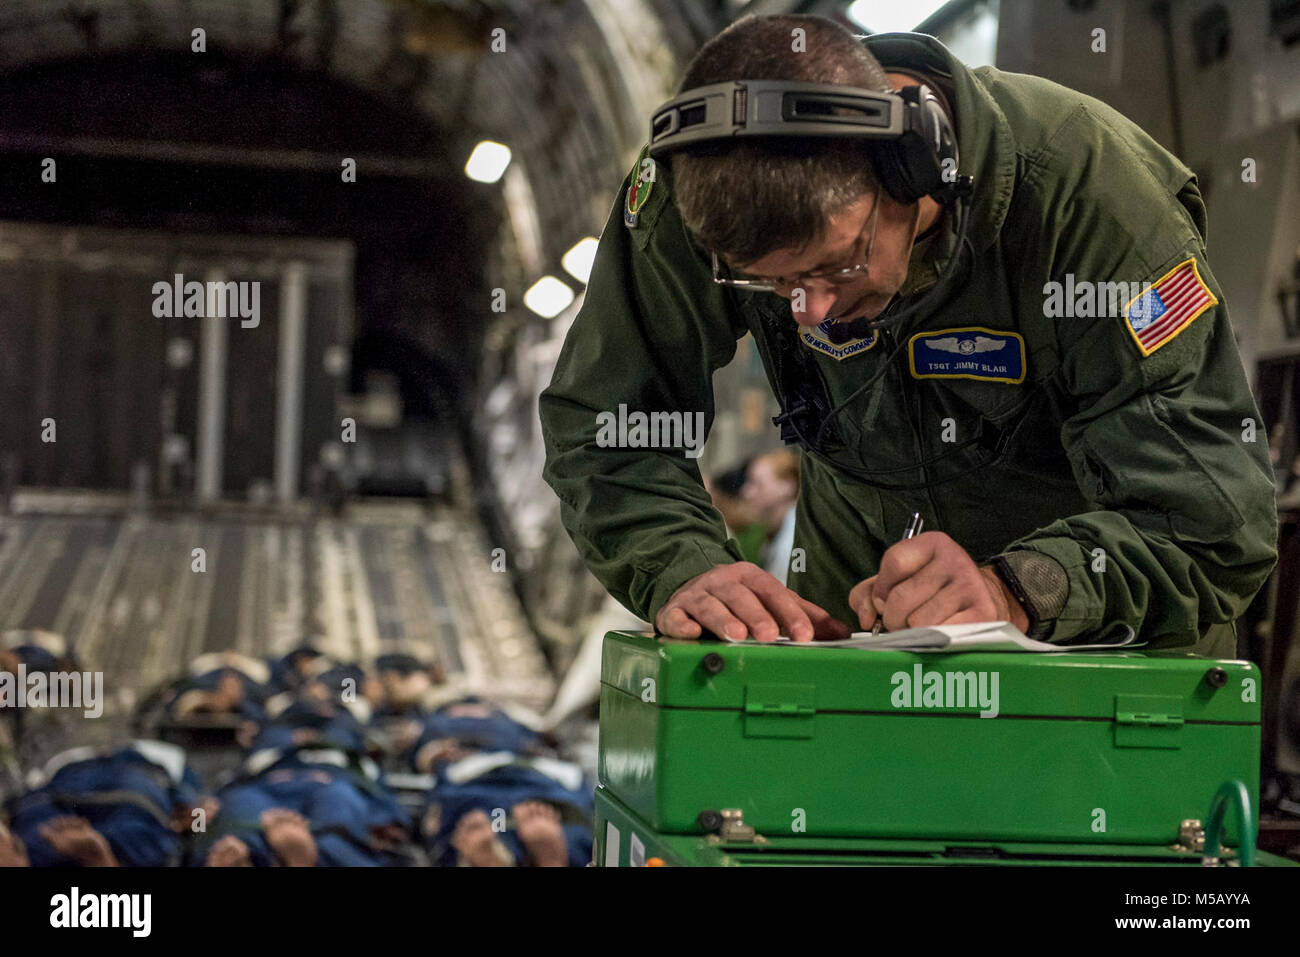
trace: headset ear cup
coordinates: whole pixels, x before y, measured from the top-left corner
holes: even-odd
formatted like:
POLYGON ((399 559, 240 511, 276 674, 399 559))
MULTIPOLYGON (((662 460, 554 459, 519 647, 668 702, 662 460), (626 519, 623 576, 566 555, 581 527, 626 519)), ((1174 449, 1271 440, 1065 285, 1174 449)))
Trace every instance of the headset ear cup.
POLYGON ((957 142, 952 126, 940 103, 928 87, 921 85, 900 89, 904 112, 903 133, 897 141, 877 146, 877 171, 883 188, 897 201, 910 205, 926 195, 934 196, 942 202, 949 202, 952 185, 944 179, 945 160, 955 173, 957 166, 957 142))
POLYGON ((905 205, 913 204, 924 194, 915 191, 910 181, 898 142, 876 144, 873 151, 874 167, 882 188, 896 201, 905 205))
POLYGON ((936 173, 936 185, 931 194, 942 203, 949 204, 956 201, 959 163, 959 150, 954 126, 938 99, 928 88, 922 87, 925 95, 924 104, 925 128, 929 132, 936 173))

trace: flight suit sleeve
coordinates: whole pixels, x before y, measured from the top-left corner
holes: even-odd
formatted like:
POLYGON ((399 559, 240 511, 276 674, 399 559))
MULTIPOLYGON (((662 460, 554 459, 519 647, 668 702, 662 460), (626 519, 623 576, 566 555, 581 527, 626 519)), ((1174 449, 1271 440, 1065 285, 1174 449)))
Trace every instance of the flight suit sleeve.
POLYGON ((633 227, 625 224, 626 194, 642 166, 638 162, 625 181, 603 230, 583 303, 567 335, 550 384, 540 397, 539 408, 546 454, 543 476, 561 501, 561 520, 591 571, 619 602, 648 621, 682 583, 718 565, 744 559, 703 487, 697 462, 698 452, 714 418, 712 373, 733 358, 737 340, 746 330, 720 286, 712 281, 711 263, 690 240, 671 196, 669 170, 661 164, 633 227), (649 447, 655 436, 622 431, 619 420, 639 414, 666 423, 676 412, 693 447, 649 447))
MULTIPOLYGON (((1185 215, 1176 206, 1164 225, 1163 247, 1150 237, 1135 237, 1121 216, 1077 209, 1078 228, 1094 237, 1073 250, 1066 241, 1052 274, 1074 271, 1078 280, 1156 284, 1174 271, 1191 262, 1212 301, 1196 300, 1185 313, 1172 313, 1173 338, 1138 334, 1146 327, 1139 310, 1131 324, 1126 315, 1053 319, 1060 360, 1058 387, 1065 413, 1060 436, 1080 488, 1098 510, 1062 519, 1011 544, 1006 551, 1031 550, 1055 559, 1068 578, 1068 588, 1046 640, 1067 643, 1125 623, 1152 646, 1196 645, 1198 653, 1234 656, 1230 623, 1244 612, 1276 562, 1277 522, 1273 484, 1262 423, 1237 351, 1222 293, 1206 261, 1199 201, 1193 181, 1185 215), (1190 311, 1199 314, 1178 326, 1190 311)), ((1164 286, 1173 310, 1186 293, 1164 286)))

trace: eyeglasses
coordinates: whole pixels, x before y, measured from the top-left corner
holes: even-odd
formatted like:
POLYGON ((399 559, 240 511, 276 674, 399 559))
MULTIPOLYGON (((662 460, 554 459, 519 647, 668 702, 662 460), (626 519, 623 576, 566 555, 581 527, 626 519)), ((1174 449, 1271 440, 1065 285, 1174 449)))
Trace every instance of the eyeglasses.
POLYGON ((789 278, 782 277, 766 278, 737 278, 729 273, 723 276, 723 268, 716 253, 712 253, 713 281, 718 284, 754 292, 777 292, 781 290, 798 288, 808 282, 825 282, 833 286, 846 285, 867 274, 874 242, 880 202, 880 186, 877 185, 870 222, 870 233, 865 262, 838 269, 814 271, 789 278))

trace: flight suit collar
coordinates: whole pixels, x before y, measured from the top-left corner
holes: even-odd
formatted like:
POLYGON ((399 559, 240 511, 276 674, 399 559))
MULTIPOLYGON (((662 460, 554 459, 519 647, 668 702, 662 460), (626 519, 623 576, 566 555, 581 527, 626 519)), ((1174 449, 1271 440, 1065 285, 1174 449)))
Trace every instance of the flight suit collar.
MULTIPOLYGON (((869 36, 863 42, 887 71, 892 67, 904 67, 951 80, 955 114, 954 120, 960 155, 960 172, 974 177, 974 193, 968 239, 977 255, 995 243, 1008 212, 1013 191, 1016 165, 1016 148, 1010 125, 1001 109, 974 73, 951 54, 937 39, 920 34, 895 33, 869 36)), ((955 242, 955 224, 949 214, 940 240, 931 244, 926 259, 951 256, 955 242)))

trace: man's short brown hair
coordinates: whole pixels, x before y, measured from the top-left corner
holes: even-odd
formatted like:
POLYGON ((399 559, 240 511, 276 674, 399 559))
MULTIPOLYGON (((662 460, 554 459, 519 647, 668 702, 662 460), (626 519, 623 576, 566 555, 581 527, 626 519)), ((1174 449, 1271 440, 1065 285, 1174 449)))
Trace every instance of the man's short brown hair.
MULTIPOLYGON (((830 217, 877 187, 867 144, 860 140, 791 138, 787 141, 749 141, 703 150, 688 150, 669 157, 675 197, 686 227, 701 246, 738 265, 749 264, 779 249, 804 249, 827 232, 830 217)), ((892 90, 882 66, 853 33, 828 18, 806 15, 750 16, 741 18, 706 43, 687 66, 678 93, 707 84, 743 79, 783 80, 844 85, 884 92, 892 90), (803 52, 794 52, 796 29, 803 29, 803 52)))

